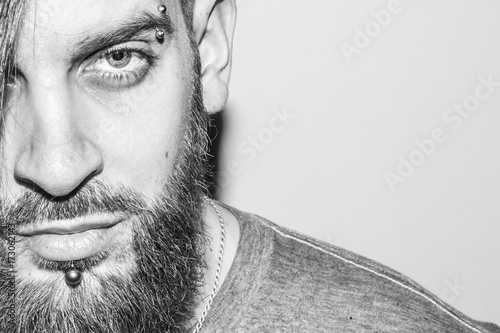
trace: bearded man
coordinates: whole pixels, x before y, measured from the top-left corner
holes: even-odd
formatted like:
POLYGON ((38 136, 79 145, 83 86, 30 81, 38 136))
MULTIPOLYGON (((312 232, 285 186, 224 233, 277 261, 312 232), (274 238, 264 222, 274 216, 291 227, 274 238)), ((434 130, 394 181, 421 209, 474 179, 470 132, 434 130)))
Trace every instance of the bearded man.
POLYGON ((206 189, 208 115, 223 108, 227 100, 236 9, 234 0, 81 0, 2 0, 0 13, 1 25, 0 73, 1 91, 1 149, 0 218, 1 235, 0 332, 34 333, 51 332, 71 333, 188 332, 500 332, 498 326, 474 321, 454 310, 410 280, 385 267, 354 254, 289 231, 263 219, 209 200, 206 189))

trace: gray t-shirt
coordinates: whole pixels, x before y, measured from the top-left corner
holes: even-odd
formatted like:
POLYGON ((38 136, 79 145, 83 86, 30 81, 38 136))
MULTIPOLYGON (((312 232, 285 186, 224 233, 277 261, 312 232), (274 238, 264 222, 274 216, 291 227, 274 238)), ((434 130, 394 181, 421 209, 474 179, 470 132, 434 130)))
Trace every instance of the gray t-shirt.
POLYGON ((404 276, 380 264, 350 252, 288 230, 257 216, 240 212, 228 206, 240 222, 241 236, 235 260, 212 305, 201 332, 357 332, 426 332, 477 332, 500 333, 498 326, 472 320, 446 304, 417 284, 404 276))

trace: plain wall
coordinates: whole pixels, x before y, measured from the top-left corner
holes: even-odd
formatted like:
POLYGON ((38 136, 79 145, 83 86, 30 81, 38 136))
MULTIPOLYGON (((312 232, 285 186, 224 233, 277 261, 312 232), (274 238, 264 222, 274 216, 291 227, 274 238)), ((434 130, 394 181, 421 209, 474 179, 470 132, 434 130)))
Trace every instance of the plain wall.
POLYGON ((256 213, 282 225, 369 257, 402 272, 475 319, 500 323, 500 203, 500 86, 479 88, 483 79, 500 82, 500 3, 496 0, 401 1, 397 3, 375 0, 342 1, 240 0, 234 52, 230 102, 223 114, 225 121, 219 179, 221 200, 240 209, 256 213), (394 5, 391 21, 378 31, 374 14, 394 5), (358 30, 370 29, 369 42, 353 51, 358 30), (464 103, 472 110, 459 118, 448 109, 464 103), (412 169, 398 166, 411 157, 417 166, 412 169), (389 171, 397 181, 392 188, 386 178, 389 171), (438 142, 433 149, 428 140, 434 134, 438 142), (356 52, 347 57, 340 47, 356 52), (419 148, 415 141, 426 142, 426 148, 419 148))

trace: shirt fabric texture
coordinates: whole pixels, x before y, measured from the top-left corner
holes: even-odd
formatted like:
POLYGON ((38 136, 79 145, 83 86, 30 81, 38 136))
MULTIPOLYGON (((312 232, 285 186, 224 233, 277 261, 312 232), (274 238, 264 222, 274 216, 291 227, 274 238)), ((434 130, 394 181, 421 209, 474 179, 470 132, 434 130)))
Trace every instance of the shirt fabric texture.
POLYGON ((255 215, 241 212, 225 205, 239 220, 241 234, 237 252, 232 266, 214 301, 202 328, 202 333, 221 332, 378 332, 500 333, 498 326, 473 320, 446 304, 419 285, 406 277, 376 262, 345 250, 286 229, 255 215))

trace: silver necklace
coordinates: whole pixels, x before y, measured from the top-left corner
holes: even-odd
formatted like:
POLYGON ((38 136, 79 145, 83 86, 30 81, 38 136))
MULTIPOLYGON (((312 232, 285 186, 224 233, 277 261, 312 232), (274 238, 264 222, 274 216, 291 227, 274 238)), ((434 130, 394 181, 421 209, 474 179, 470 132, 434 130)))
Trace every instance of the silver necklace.
POLYGON ((217 292, 218 287, 221 273, 222 261, 224 252, 225 240, 225 225, 223 217, 220 211, 216 205, 212 200, 207 198, 207 200, 212 207, 215 211, 219 219, 221 230, 221 240, 219 250, 219 255, 214 284, 210 296, 206 305, 192 333, 199 333, 199 332, 206 317, 214 299, 217 292))

